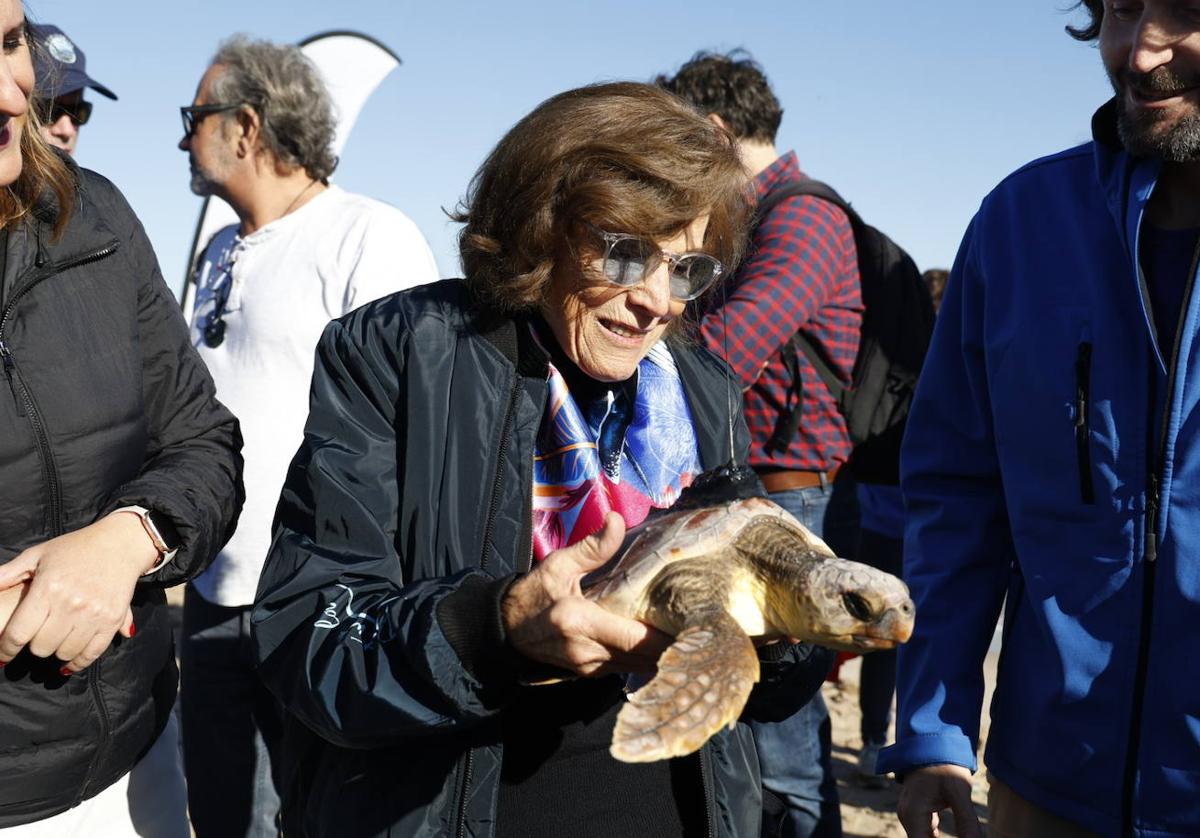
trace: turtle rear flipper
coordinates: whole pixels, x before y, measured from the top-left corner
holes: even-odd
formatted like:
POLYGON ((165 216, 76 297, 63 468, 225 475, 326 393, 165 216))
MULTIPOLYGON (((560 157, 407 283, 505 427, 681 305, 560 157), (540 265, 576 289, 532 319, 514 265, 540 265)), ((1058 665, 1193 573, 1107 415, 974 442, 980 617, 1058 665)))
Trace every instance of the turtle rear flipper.
POLYGON ((694 753, 721 727, 732 727, 740 715, 752 688, 759 678, 758 658, 751 640, 731 616, 722 611, 713 614, 712 619, 686 628, 660 657, 656 677, 631 695, 617 717, 609 753, 622 762, 650 762, 694 753))

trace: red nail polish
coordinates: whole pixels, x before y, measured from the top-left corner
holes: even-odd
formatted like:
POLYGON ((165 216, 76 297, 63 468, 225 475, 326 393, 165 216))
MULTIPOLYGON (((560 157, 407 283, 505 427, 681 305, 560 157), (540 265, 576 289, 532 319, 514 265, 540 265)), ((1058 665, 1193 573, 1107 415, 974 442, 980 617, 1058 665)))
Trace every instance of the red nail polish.
POLYGON ((60 673, 64 676, 68 677, 72 675, 74 671, 65 666, 60 669, 60 673))
POLYGON ((136 625, 131 622, 129 633, 130 639, 136 635, 136 625))

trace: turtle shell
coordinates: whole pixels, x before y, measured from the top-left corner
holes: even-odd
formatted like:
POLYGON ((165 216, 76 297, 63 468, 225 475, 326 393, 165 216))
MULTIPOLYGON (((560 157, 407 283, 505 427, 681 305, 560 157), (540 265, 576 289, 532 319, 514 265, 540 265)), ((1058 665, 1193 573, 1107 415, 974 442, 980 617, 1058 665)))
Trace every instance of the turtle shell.
POLYGON ((720 505, 669 513, 630 531, 626 548, 618 559, 588 577, 584 584, 586 596, 609 610, 622 615, 637 618, 641 616, 646 589, 664 567, 677 561, 707 556, 727 555, 724 548, 733 543, 744 529, 759 517, 778 518, 794 527, 815 552, 832 557, 832 551, 782 507, 763 497, 750 497, 720 505))

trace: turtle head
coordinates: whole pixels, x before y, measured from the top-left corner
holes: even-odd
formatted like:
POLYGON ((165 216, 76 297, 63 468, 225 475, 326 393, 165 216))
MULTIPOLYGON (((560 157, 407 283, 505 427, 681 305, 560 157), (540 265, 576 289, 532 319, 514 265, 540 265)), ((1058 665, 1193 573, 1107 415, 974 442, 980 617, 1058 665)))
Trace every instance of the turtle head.
POLYGON ((899 578, 861 563, 837 558, 813 557, 797 569, 796 584, 778 587, 773 603, 777 626, 784 628, 787 635, 839 650, 860 652, 892 648, 908 639, 912 632, 916 612, 907 587, 899 578))

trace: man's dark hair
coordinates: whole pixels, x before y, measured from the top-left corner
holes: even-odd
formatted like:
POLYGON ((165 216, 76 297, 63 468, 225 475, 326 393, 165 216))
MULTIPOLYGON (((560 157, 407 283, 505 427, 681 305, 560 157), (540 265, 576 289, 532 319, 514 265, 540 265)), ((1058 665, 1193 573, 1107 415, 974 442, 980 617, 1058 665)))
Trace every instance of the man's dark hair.
POLYGON ((783 111, 761 68, 746 51, 738 49, 726 54, 701 51, 696 54, 671 77, 660 75, 655 80, 656 84, 684 99, 706 114, 717 114, 737 139, 767 142, 773 143, 783 115, 783 111))
POLYGON ((1077 27, 1067 26, 1066 30, 1071 37, 1081 41, 1091 41, 1098 38, 1103 18, 1103 0, 1079 0, 1075 7, 1084 7, 1089 15, 1089 23, 1085 26, 1077 27))
POLYGON ((924 271, 922 275, 923 280, 930 293, 933 303, 935 312, 939 310, 949 276, 949 271, 945 269, 935 268, 924 271))

